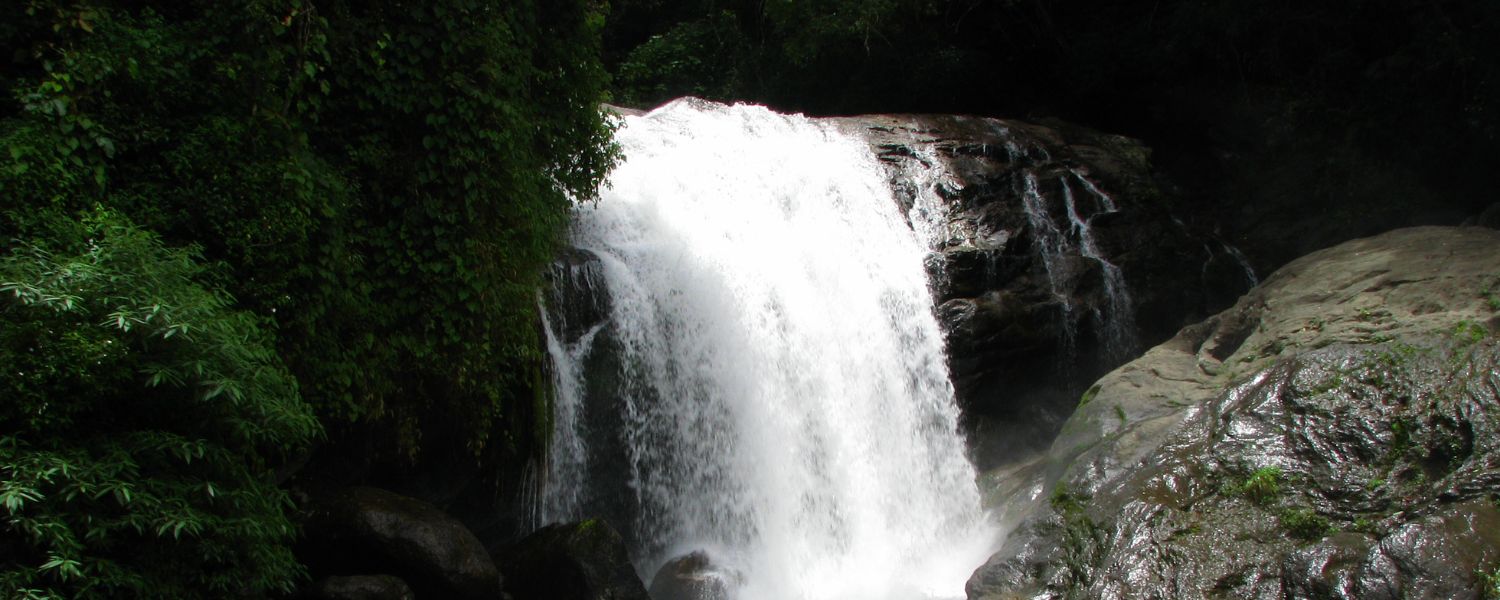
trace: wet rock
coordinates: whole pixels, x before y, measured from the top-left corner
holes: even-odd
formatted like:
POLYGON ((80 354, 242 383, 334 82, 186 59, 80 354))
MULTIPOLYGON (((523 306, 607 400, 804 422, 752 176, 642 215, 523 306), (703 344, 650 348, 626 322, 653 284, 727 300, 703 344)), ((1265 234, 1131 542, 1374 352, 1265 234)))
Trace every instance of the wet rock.
POLYGON ((1287 596, 1295 598, 1324 598, 1342 600, 1353 600, 1361 597, 1362 577, 1368 577, 1368 570, 1362 569, 1365 557, 1373 542, 1370 536, 1358 533, 1340 532, 1311 545, 1293 550, 1287 554, 1282 568, 1283 586, 1287 596))
POLYGON ((569 248, 560 253, 552 264, 548 274, 550 300, 547 304, 549 321, 560 342, 567 344, 577 343, 581 338, 600 327, 608 319, 611 302, 602 271, 603 265, 600 258, 591 251, 574 248, 569 248))
POLYGON ((490 600, 500 593, 500 577, 486 550, 475 536, 459 522, 428 503, 376 488, 354 487, 317 494, 311 500, 299 555, 314 573, 334 575, 352 575, 374 572, 398 575, 421 597, 468 598, 490 600))
POLYGON ((646 590, 630 563, 624 541, 614 529, 601 520, 593 519, 575 523, 550 525, 533 533, 502 553, 500 559, 506 578, 506 592, 516 600, 650 600, 646 590))
POLYGON ((835 120, 843 126, 866 136, 887 168, 893 187, 917 230, 926 232, 936 243, 930 269, 947 339, 954 383, 980 468, 985 471, 1047 446, 1089 382, 1189 323, 1225 306, 1250 284, 1226 246, 1181 225, 1167 210, 1167 193, 1153 178, 1149 150, 1137 141, 1062 123, 930 115, 912 116, 873 115, 835 120), (1208 291, 1228 287, 1229 294, 1208 291))
POLYGON ((1160 598, 1199 597, 1302 598, 1476 598, 1479 573, 1500 568, 1500 506, 1500 410, 1500 315, 1482 291, 1500 276, 1500 232, 1475 228, 1416 228, 1351 242, 1292 262, 1230 309, 1192 327, 1096 382, 1035 470, 1042 471, 1049 495, 1028 501, 1032 510, 998 553, 969 580, 970 598, 1160 598))
POLYGON ((659 569, 653 578, 648 593, 653 600, 729 600, 735 577, 713 563, 712 559, 704 552, 698 551, 670 560, 659 569))
POLYGON ((360 576, 336 576, 324 578, 311 586, 307 593, 302 596, 305 600, 415 600, 414 594, 404 581, 397 577, 389 575, 364 575, 360 576))
POLYGON ((1473 573, 1494 571, 1500 563, 1500 508, 1487 498, 1437 508, 1426 517, 1405 523, 1383 538, 1366 558, 1362 576, 1355 588, 1357 598, 1451 598, 1474 597, 1478 587, 1472 579, 1473 573))

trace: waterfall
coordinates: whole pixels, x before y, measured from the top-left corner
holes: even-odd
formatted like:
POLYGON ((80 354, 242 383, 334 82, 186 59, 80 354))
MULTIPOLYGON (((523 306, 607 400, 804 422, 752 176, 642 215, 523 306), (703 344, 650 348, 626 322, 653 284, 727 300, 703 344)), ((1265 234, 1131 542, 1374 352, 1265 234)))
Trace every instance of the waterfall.
POLYGON ((648 583, 660 565, 689 551, 704 551, 712 558, 736 598, 744 600, 962 598, 964 581, 992 549, 995 533, 985 518, 957 423, 958 416, 923 262, 929 245, 906 222, 872 151, 863 140, 827 125, 757 107, 681 100, 627 121, 616 136, 627 158, 613 171, 598 203, 577 210, 571 243, 597 256, 609 295, 607 324, 565 341, 549 328, 548 343, 559 377, 553 456, 544 485, 544 519, 560 520, 613 511, 625 515, 637 570, 648 583), (610 475, 595 467, 615 447, 627 472, 610 475))

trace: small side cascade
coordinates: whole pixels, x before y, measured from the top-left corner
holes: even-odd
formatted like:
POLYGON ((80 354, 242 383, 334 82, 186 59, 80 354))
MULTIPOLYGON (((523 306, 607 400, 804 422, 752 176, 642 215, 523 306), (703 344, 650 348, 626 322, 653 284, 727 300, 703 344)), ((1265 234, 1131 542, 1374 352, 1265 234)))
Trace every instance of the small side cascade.
POLYGON ((1072 251, 1072 244, 1053 220, 1047 209, 1047 199, 1041 194, 1038 179, 1034 172, 1027 172, 1024 177, 1022 194, 1023 206, 1032 230, 1034 250, 1042 260, 1052 294, 1061 307, 1063 328, 1061 332, 1066 354, 1070 356, 1076 352, 1077 334, 1072 297, 1063 286, 1064 281, 1062 260, 1072 251))
POLYGON ((605 326, 603 322, 594 326, 572 344, 564 343, 559 337, 549 317, 546 305, 539 301, 546 348, 551 363, 554 389, 552 418, 553 424, 548 442, 546 466, 541 487, 551 491, 540 496, 533 511, 534 526, 580 519, 581 500, 586 492, 587 480, 585 469, 588 449, 584 429, 580 425, 583 421, 582 365, 592 350, 594 339, 605 326))
MULTIPOLYGON (((1260 281, 1248 259, 1239 248, 1220 238, 1211 238, 1202 242, 1205 259, 1201 267, 1202 276, 1205 281, 1208 279, 1210 270, 1219 253, 1214 247, 1219 248, 1235 262, 1248 285, 1247 289, 1259 285, 1260 281)), ((1180 229, 1186 231, 1190 227, 1179 218, 1173 215, 1172 221, 1180 229)))
POLYGON ((1139 346, 1134 318, 1134 304, 1122 270, 1108 259, 1096 239, 1092 221, 1100 216, 1117 213, 1119 209, 1113 198, 1098 187, 1083 171, 1074 168, 1055 176, 1055 183, 1060 191, 1060 200, 1053 199, 1043 192, 1042 177, 1034 170, 1028 169, 1023 176, 1020 193, 1032 234, 1034 250, 1041 259, 1052 291, 1061 306, 1064 327, 1062 333, 1066 353, 1071 355, 1077 347, 1076 310, 1072 293, 1075 286, 1076 268, 1067 264, 1072 257, 1079 256, 1096 263, 1102 273, 1105 307, 1092 310, 1105 357, 1114 364, 1127 359, 1139 346), (1091 206, 1084 206, 1084 200, 1091 200, 1091 206))
POLYGON ((584 366, 594 349, 595 340, 608 325, 609 298, 599 258, 586 251, 575 249, 564 253, 552 266, 548 275, 551 284, 546 299, 539 295, 537 302, 553 383, 552 410, 546 462, 537 475, 537 494, 532 503, 531 517, 535 526, 581 518, 582 503, 589 490, 586 470, 589 450, 585 422, 584 366))
POLYGON ((1224 249, 1237 263, 1242 269, 1249 284, 1252 288, 1259 285, 1260 282, 1256 274, 1247 257, 1235 246, 1226 242, 1220 243, 1224 249))
POLYGON ((1064 201, 1071 226, 1070 233, 1078 241, 1080 254, 1097 262, 1103 270, 1105 291, 1108 301, 1105 314, 1095 313, 1096 319, 1100 322, 1106 357, 1112 362, 1124 362, 1139 346, 1136 332, 1133 303, 1122 270, 1105 257, 1094 238, 1091 220, 1099 215, 1116 213, 1119 209, 1113 199, 1077 170, 1068 171, 1098 203, 1098 209, 1087 218, 1081 217, 1069 178, 1065 176, 1060 179, 1062 185, 1064 201))
MULTIPOLYGON (((959 119, 956 128, 976 127, 988 133, 982 146, 938 138, 917 126, 910 127, 903 141, 882 144, 888 164, 897 165, 890 176, 912 228, 930 249, 929 268, 936 282, 961 282, 957 288, 938 285, 937 294, 972 295, 1003 285, 1003 278, 1016 276, 1018 253, 1007 245, 1019 231, 1029 231, 1032 257, 1045 271, 1045 284, 1060 311, 1062 355, 1075 359, 1080 353, 1080 319, 1091 319, 1103 361, 1116 364, 1127 359, 1140 347, 1134 313, 1136 308, 1122 269, 1109 258, 1095 231, 1095 219, 1121 212, 1116 200, 1093 180, 1087 170, 1070 159, 1059 159, 1026 131, 997 120, 959 119), (968 206, 964 180, 1011 186, 1025 220, 1024 228, 1003 228, 984 222, 993 212, 968 206), (1082 296, 1081 277, 1098 270, 1100 296, 1093 300, 1082 296)), ((879 129, 886 139, 902 126, 879 129)))

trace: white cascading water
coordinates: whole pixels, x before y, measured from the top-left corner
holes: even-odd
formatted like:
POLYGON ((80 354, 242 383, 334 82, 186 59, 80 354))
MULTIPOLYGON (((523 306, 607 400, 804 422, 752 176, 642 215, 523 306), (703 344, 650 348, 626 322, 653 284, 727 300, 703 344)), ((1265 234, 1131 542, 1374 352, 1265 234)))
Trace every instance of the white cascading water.
MULTIPOLYGON (((958 416, 923 262, 928 250, 900 213, 879 163, 863 140, 798 116, 781 115, 760 107, 681 100, 627 121, 616 136, 627 158, 613 171, 598 203, 577 212, 572 243, 599 255, 611 300, 610 324, 630 380, 646 384, 619 389, 631 489, 637 506, 634 560, 647 583, 660 565, 685 552, 706 551, 725 573, 738 600, 962 598, 964 582, 992 548, 996 534, 982 513, 974 475, 957 427, 958 416)), ((543 498, 547 520, 578 518, 574 501, 590 477, 579 475, 581 448, 570 445, 550 466, 543 498)), ((580 423, 579 367, 559 364, 559 429, 580 423)), ((570 348, 549 339, 554 361, 570 363, 587 350, 588 336, 570 348)), ((566 444, 586 443, 574 432, 558 432, 566 444)))

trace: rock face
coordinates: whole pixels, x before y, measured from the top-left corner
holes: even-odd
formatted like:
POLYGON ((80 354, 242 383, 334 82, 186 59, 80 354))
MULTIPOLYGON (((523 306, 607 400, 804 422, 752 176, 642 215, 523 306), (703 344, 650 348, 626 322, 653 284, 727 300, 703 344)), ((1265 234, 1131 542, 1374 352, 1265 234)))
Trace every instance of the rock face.
POLYGON ((553 263, 548 274, 550 293, 550 323, 562 343, 573 344, 609 318, 610 299, 602 273, 602 265, 598 256, 587 250, 573 248, 563 251, 553 263))
POLYGON ((298 555, 314 573, 341 576, 388 573, 398 576, 408 584, 418 597, 436 597, 493 600, 500 592, 499 573, 479 540, 459 522, 430 504, 376 488, 354 487, 316 495, 311 502, 306 521, 304 541, 298 555))
POLYGON ((888 167, 891 183, 919 231, 926 230, 936 245, 931 267, 941 319, 947 331, 951 373, 967 420, 981 470, 1000 465, 1027 451, 1045 447, 1088 382, 1136 355, 1143 346, 1163 341, 1179 328, 1229 304, 1255 280, 1233 248, 1186 228, 1168 210, 1168 194, 1154 180, 1149 150, 1136 141, 1058 122, 1043 123, 950 116, 876 116, 842 119, 841 124, 864 133, 888 167))
POLYGON ((502 553, 501 562, 506 578, 506 592, 516 600, 650 600, 644 587, 630 563, 624 541, 618 533, 602 520, 593 519, 577 523, 549 525, 533 533, 502 553))
POLYGON ((1414 228, 1347 243, 1294 261, 1218 316, 1182 330, 1176 337, 1106 376, 1090 389, 1045 458, 1012 474, 998 501, 1033 509, 1000 551, 968 581, 969 598, 1472 598, 1480 595, 1481 575, 1500 575, 1500 344, 1500 232, 1477 228, 1414 228))

